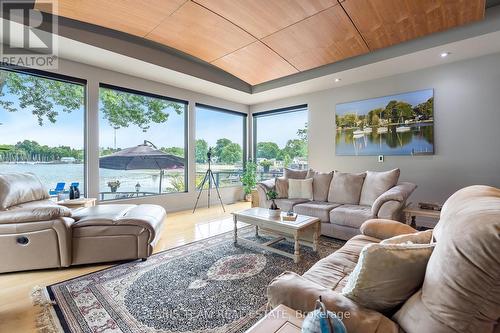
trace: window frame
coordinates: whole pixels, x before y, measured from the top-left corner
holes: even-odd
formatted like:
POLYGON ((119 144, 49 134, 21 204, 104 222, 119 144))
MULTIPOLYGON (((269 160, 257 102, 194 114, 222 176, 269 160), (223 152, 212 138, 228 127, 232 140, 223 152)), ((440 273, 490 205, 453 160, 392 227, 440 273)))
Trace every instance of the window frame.
MULTIPOLYGON (((309 112, 308 108, 308 104, 302 104, 298 105, 292 106, 282 108, 264 111, 256 112, 252 114, 252 157, 255 162, 257 159, 256 154, 257 156, 257 120, 260 118, 270 116, 283 114, 296 112, 305 111, 309 112)), ((309 161, 309 151, 308 153, 308 163, 309 161)))
MULTIPOLYGON (((242 118, 242 128, 243 126, 242 135, 243 139, 242 146, 242 152, 243 158, 242 165, 244 169, 248 160, 248 114, 241 112, 228 109, 224 108, 201 103, 195 103, 195 111, 197 114, 198 107, 208 109, 212 111, 217 112, 224 113, 232 115, 241 116, 242 118)), ((195 143, 197 139, 197 134, 196 121, 194 127, 195 139, 195 143)), ((228 188, 240 186, 242 185, 233 185, 231 186, 224 186, 224 188, 228 188)), ((195 163, 195 173, 196 171, 196 160, 195 163)), ((196 148, 196 144, 193 149, 194 151, 196 148)), ((196 182, 196 178, 192 181, 196 182)), ((196 184, 194 184, 194 185, 196 189, 196 184)))
MULTIPOLYGON (((160 99, 176 103, 184 104, 184 158, 185 162, 184 167, 184 191, 180 192, 159 193, 137 198, 129 198, 126 200, 132 200, 170 195, 180 194, 189 192, 189 160, 188 156, 189 152, 189 119, 188 115, 189 111, 189 101, 166 96, 158 94, 115 85, 102 82, 99 82, 99 104, 100 102, 100 90, 101 88, 114 90, 127 93, 141 95, 147 97, 160 99)), ((124 200, 121 198, 114 198, 100 201, 107 202, 120 200, 124 200)), ((100 107, 98 110, 99 123, 100 121, 100 107)), ((98 151, 100 148, 100 136, 99 139, 99 144, 98 151)), ((100 170, 98 178, 100 183, 100 170)))
POLYGON ((88 189, 89 185, 88 182, 89 178, 88 173, 88 117, 89 114, 88 109, 88 80, 77 77, 31 68, 16 66, 2 62, 0 64, 0 70, 12 72, 27 75, 31 75, 37 77, 66 83, 75 84, 83 87, 83 120, 83 136, 84 164, 83 176, 84 184, 83 188, 85 196, 89 196, 88 189))

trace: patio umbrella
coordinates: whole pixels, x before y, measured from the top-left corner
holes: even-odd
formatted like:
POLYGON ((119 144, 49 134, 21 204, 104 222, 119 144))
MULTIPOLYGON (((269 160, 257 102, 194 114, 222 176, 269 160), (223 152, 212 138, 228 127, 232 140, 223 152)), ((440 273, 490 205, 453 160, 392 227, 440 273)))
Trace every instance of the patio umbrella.
POLYGON ((133 147, 127 148, 107 156, 101 157, 99 160, 99 164, 100 168, 119 170, 155 169, 160 170, 160 176, 159 193, 161 193, 162 180, 164 171, 164 169, 175 169, 184 167, 184 159, 177 156, 165 153, 159 150, 149 141, 145 140, 143 144, 133 147))

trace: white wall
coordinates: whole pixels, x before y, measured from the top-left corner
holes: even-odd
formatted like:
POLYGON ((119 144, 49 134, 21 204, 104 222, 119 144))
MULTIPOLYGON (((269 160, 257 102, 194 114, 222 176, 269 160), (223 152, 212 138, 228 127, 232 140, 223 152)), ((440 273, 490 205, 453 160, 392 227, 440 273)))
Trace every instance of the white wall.
POLYGON ((474 184, 485 184, 500 187, 500 54, 495 54, 385 78, 251 106, 249 111, 254 112, 308 103, 309 113, 309 163, 311 167, 324 171, 336 169, 344 171, 355 172, 369 170, 386 170, 397 167, 401 169, 401 180, 413 182, 419 186, 412 197, 412 201, 444 201, 448 196, 461 187, 474 184), (337 103, 353 101, 422 89, 434 88, 435 104, 435 156, 385 156, 385 163, 377 163, 377 156, 364 156, 356 157, 335 155, 335 107, 337 103))
MULTIPOLYGON (((93 197, 98 197, 99 187, 99 169, 98 165, 99 153, 99 117, 98 113, 99 97, 98 87, 100 82, 175 98, 189 101, 188 120, 188 193, 174 193, 144 198, 140 198, 129 200, 119 200, 109 201, 109 203, 151 203, 161 205, 169 211, 174 211, 193 208, 197 193, 194 186, 195 169, 195 155, 194 151, 195 141, 195 103, 200 103, 232 110, 248 114, 249 110, 247 105, 232 102, 187 90, 178 88, 155 82, 71 61, 59 59, 59 68, 56 73, 67 75, 87 80, 87 125, 87 163, 88 167, 87 182, 88 196, 93 197)), ((227 187, 221 189, 221 194, 225 203, 230 203, 243 198, 242 187, 227 187)), ((208 205, 205 190, 199 202, 200 207, 208 205)), ((218 201, 215 191, 212 191, 212 201, 215 205, 218 201)))

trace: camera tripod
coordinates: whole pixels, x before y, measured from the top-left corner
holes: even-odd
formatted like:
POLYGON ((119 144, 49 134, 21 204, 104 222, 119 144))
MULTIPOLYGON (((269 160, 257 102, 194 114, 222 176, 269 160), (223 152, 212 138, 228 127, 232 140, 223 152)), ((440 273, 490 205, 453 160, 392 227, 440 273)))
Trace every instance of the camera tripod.
POLYGON ((194 213, 196 209, 205 184, 208 179, 208 208, 210 208, 211 190, 212 186, 212 182, 214 183, 217 194, 221 205, 224 212, 225 212, 225 208, 219 191, 219 187, 216 181, 215 182, 215 178, 211 169, 211 156, 212 152, 211 151, 211 147, 207 153, 208 163, 208 169, 205 174, 204 178, 200 186, 199 187, 199 191, 194 208, 193 209, 193 213, 194 213))

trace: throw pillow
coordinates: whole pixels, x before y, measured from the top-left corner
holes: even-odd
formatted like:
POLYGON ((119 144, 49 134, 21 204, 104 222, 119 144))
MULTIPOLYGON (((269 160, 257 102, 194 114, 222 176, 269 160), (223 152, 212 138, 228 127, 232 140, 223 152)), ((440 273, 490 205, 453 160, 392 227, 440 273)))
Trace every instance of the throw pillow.
POLYGON ((307 175, 308 171, 309 170, 298 170, 286 168, 284 170, 284 178, 289 179, 305 179, 307 175))
POLYGON ((313 178, 301 180, 295 179, 288 179, 288 199, 304 199, 313 200, 313 178))
POLYGON ((378 197, 388 190, 396 185, 398 181, 400 174, 400 169, 397 168, 395 169, 383 172, 367 171, 365 180, 363 185, 359 202, 360 205, 366 205, 371 206, 378 197))
POLYGON ((330 184, 328 195, 328 201, 333 203, 358 205, 360 197, 361 191, 366 173, 361 173, 357 174, 351 173, 344 173, 335 171, 332 180, 330 184))
POLYGON ((334 172, 325 173, 316 171, 314 169, 310 169, 307 174, 306 178, 313 178, 313 201, 327 201, 330 184, 333 176, 334 172))
POLYGON ((432 242, 432 230, 423 231, 414 233, 395 236, 381 241, 380 244, 402 244, 406 243, 415 244, 428 244, 432 242))
POLYGON ((288 196, 288 187, 289 187, 288 183, 288 179, 280 177, 277 177, 275 180, 275 189, 278 194, 278 198, 287 198, 288 196))
POLYGON ((432 253, 435 244, 369 244, 362 249, 358 262, 341 293, 357 303, 368 308, 379 311, 385 311, 393 309, 404 302, 420 289, 423 282, 428 261, 432 253))

